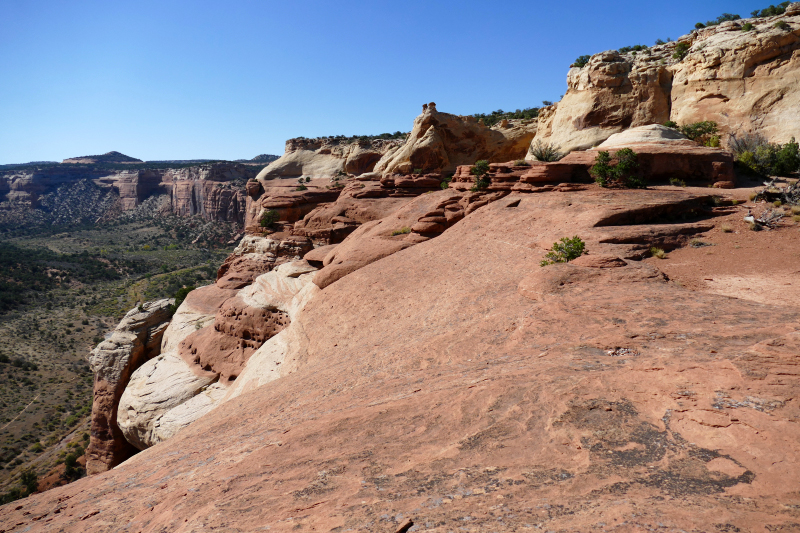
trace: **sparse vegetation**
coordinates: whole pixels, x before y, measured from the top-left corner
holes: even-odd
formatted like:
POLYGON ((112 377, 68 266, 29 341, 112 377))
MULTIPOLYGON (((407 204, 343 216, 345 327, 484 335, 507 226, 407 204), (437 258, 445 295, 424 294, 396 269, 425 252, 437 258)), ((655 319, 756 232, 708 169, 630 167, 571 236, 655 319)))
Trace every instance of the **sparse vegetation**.
POLYGON ((530 166, 530 164, 528 161, 524 160, 517 160, 514 162, 514 166, 530 166))
POLYGON ((687 55, 691 45, 686 42, 680 42, 675 46, 673 54, 673 59, 681 60, 687 55))
POLYGON ((755 10, 751 12, 751 16, 756 17, 767 17, 779 15, 783 14, 790 3, 788 0, 777 5, 778 6, 772 5, 768 7, 761 10, 755 10))
POLYGON ((498 123, 504 119, 525 119, 529 120, 538 117, 539 108, 531 107, 532 108, 518 109, 512 112, 499 109, 487 114, 479 113, 471 115, 485 125, 491 127, 498 123))
POLYGON ((543 142, 539 139, 535 140, 530 147, 530 152, 538 161, 551 162, 560 160, 564 155, 559 151, 559 147, 551 143, 547 143, 543 142))
POLYGON ((684 135, 690 139, 704 146, 715 147, 720 147, 720 140, 718 134, 718 126, 716 122, 710 121, 704 121, 678 126, 674 121, 669 121, 663 125, 679 130, 684 135))
POLYGON ((590 55, 580 55, 574 62, 571 66, 571 67, 582 68, 587 65, 591 57, 590 55))
POLYGON ((394 230, 391 235, 394 236, 406 234, 410 233, 411 231, 410 227, 405 226, 397 230, 394 230))
POLYGON ((720 227, 720 230, 724 233, 731 233, 733 232, 733 228, 730 225, 724 224, 720 227))
POLYGON ((487 188, 490 183, 488 178, 489 168, 489 162, 486 160, 478 160, 469 172, 476 178, 475 185, 470 189, 473 193, 487 188))
POLYGON ((553 244, 551 250, 546 254, 544 259, 540 263, 541 267, 557 263, 565 263, 573 260, 579 257, 585 253, 585 243, 578 235, 571 238, 562 238, 557 242, 553 244))
POLYGON ((788 143, 783 145, 769 143, 766 138, 758 134, 746 133, 738 136, 734 134, 730 135, 728 144, 730 149, 734 154, 737 164, 752 173, 763 176, 789 176, 800 170, 800 146, 793 137, 788 143))
POLYGON ((674 177, 669 179, 669 183, 674 186, 682 187, 686 187, 687 185, 685 181, 684 181, 674 177))
POLYGON ((751 31, 753 30, 755 26, 752 23, 748 22, 744 24, 743 24, 741 28, 741 31, 746 32, 751 31))
POLYGON ((783 31, 786 31, 790 29, 790 25, 783 20, 779 20, 781 21, 777 21, 774 25, 774 27, 783 31))
POLYGON ((443 181, 440 184, 441 189, 444 190, 448 189, 453 177, 453 174, 448 174, 448 175, 444 177, 443 181))
POLYGON ((659 259, 664 259, 667 257, 666 253, 663 249, 656 247, 650 247, 650 255, 659 259))
POLYGON ((270 228, 277 222, 279 218, 279 213, 275 210, 265 210, 261 215, 259 220, 260 226, 266 228, 270 228))
POLYGON ((627 147, 616 152, 613 157, 606 151, 600 151, 596 157, 595 164, 591 167, 590 172, 596 183, 602 187, 608 187, 613 185, 631 188, 644 188, 647 186, 645 178, 637 174, 639 166, 637 153, 627 147))

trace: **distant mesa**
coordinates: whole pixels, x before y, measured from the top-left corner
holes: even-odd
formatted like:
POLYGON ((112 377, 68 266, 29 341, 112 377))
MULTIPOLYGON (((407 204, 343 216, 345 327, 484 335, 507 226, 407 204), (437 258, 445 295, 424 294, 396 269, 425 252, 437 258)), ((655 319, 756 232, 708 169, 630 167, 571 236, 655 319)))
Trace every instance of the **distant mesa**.
POLYGON ((268 163, 277 160, 279 156, 267 154, 261 154, 256 156, 250 160, 251 162, 262 163, 268 163))
POLYGON ((143 163, 143 161, 123 154, 116 151, 112 151, 102 155, 96 155, 84 156, 66 159, 62 161, 62 164, 86 164, 109 163, 143 163))

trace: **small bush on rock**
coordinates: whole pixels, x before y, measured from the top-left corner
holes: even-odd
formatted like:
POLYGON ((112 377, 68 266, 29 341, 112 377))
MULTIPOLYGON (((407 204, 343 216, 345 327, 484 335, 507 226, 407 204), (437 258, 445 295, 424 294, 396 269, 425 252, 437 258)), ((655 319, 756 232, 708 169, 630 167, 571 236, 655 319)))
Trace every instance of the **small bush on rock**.
POLYGON ((487 188, 490 182, 488 178, 489 168, 489 162, 486 160, 478 160, 469 172, 475 176, 476 180, 474 186, 470 190, 474 192, 487 188))
POLYGON ((393 231, 391 235, 394 236, 411 233, 411 231, 410 227, 405 226, 398 230, 393 231))
POLYGON ((666 258, 666 254, 664 250, 660 248, 656 247, 651 247, 650 251, 651 255, 652 256, 660 259, 664 259, 666 258))
POLYGON ((607 187, 611 185, 615 185, 632 188, 645 188, 647 185, 645 179, 636 173, 639 167, 637 154, 632 150, 627 147, 616 152, 612 158, 609 152, 604 151, 600 151, 596 157, 595 164, 590 168, 590 173, 594 178, 596 183, 602 187, 607 187), (616 163, 612 162, 616 159, 616 163))
POLYGON ((549 162, 559 161, 564 155, 559 151, 559 147, 551 143, 545 143, 538 139, 531 145, 530 152, 538 161, 549 162))
POLYGON ((774 27, 780 30, 785 31, 789 30, 790 28, 789 24, 782 20, 778 21, 774 24, 774 27))
POLYGON ((710 121, 703 121, 681 126, 678 128, 680 132, 690 139, 705 146, 719 146, 718 127, 716 122, 710 121))
POLYGON ((785 1, 777 5, 778 6, 773 5, 761 10, 755 10, 751 12, 751 16, 756 17, 767 17, 779 15, 783 14, 790 3, 789 1, 785 1))
POLYGON ((571 66, 572 67, 582 68, 587 65, 591 57, 590 55, 580 55, 571 66))
POLYGON ((278 220, 279 216, 277 211, 273 210, 266 210, 261 216, 259 222, 261 227, 268 228, 274 225, 278 220))
POLYGON ((676 45, 674 49, 673 58, 678 60, 682 60, 688 53, 689 47, 690 49, 690 44, 685 42, 681 42, 676 45))
POLYGON ((560 241, 553 244, 551 251, 546 254, 544 259, 539 263, 541 267, 557 263, 565 263, 577 258, 585 253, 585 242, 576 235, 571 238, 561 238, 560 241))
POLYGON ((754 29, 754 25, 753 24, 748 22, 749 23, 746 23, 742 26, 741 31, 746 32, 751 31, 754 29))

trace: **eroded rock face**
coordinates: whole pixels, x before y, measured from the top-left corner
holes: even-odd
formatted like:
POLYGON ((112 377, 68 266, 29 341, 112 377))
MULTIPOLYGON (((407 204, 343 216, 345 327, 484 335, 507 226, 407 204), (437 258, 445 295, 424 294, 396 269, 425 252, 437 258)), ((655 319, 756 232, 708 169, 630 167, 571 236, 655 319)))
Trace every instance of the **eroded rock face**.
POLYGON ((305 254, 314 248, 309 238, 299 235, 288 235, 280 233, 267 236, 249 235, 244 236, 237 247, 225 261, 218 271, 216 285, 224 289, 239 289, 251 283, 258 276, 271 270, 280 264, 300 260, 305 254))
POLYGON ((404 144, 386 153, 375 166, 375 171, 384 174, 410 174, 418 169, 424 172, 453 172, 458 165, 473 164, 478 160, 504 161, 524 157, 528 147, 536 132, 537 122, 533 120, 515 120, 489 128, 476 121, 474 117, 459 116, 437 111, 435 106, 429 105, 423 108, 423 113, 416 118, 412 130, 404 144))
POLYGON ((340 172, 358 175, 372 171, 376 164, 385 153, 395 150, 402 144, 402 140, 378 139, 350 142, 352 141, 323 138, 315 139, 296 138, 287 140, 284 155, 271 163, 258 174, 257 179, 262 182, 278 178, 290 178, 295 179, 300 177, 329 178, 340 172))
MULTIPOLYGON (((722 149, 701 146, 672 129, 659 125, 649 125, 630 129, 613 135, 594 149, 582 151, 574 151, 557 162, 530 161, 527 165, 521 165, 517 162, 493 163, 489 165, 489 184, 486 191, 541 192, 570 189, 569 183, 587 183, 593 180, 590 171, 600 151, 608 151, 611 155, 623 148, 630 148, 637 153, 638 171, 651 184, 665 183, 674 178, 696 185, 723 188, 733 188, 736 182, 732 154, 722 149)), ((460 166, 450 184, 450 188, 465 191, 474 186, 475 178, 471 173, 472 165, 460 166)))
POLYGON ((143 304, 141 308, 135 308, 129 311, 108 339, 100 343, 87 357, 94 374, 94 383, 90 443, 86 451, 87 461, 87 473, 94 474, 106 471, 132 456, 137 451, 124 437, 117 423, 117 411, 120 399, 133 372, 147 361, 160 353, 162 337, 170 320, 169 307, 173 300, 166 299, 143 304))
POLYGON ((204 398, 216 398, 219 391, 214 385, 219 377, 214 373, 205 371, 187 363, 178 354, 181 343, 189 336, 208 327, 212 327, 218 309, 236 295, 237 291, 211 285, 192 290, 177 310, 163 335, 160 354, 141 365, 132 375, 128 384, 119 400, 117 422, 126 440, 140 450, 166 439, 192 420, 202 416, 210 407, 198 399, 181 408, 180 416, 168 417, 171 411, 202 394, 204 398))
POLYGON ((230 163, 216 163, 166 171, 162 179, 162 186, 170 191, 172 212, 180 216, 186 216, 198 214, 209 220, 227 221, 243 224, 246 217, 247 193, 245 186, 246 182, 255 177, 258 170, 257 166, 230 163))
POLYGON ((795 81, 800 68, 800 13, 788 8, 786 14, 774 17, 736 21, 694 31, 674 42, 652 48, 645 52, 622 54, 612 51, 595 54, 585 67, 570 69, 567 79, 568 90, 561 102, 540 111, 536 139, 555 144, 564 152, 590 148, 599 144, 611 135, 636 126, 662 123, 668 119, 683 124, 709 120, 718 122, 725 142, 725 133, 759 132, 773 142, 786 142, 793 136, 800 139, 800 89, 795 81), (677 45, 690 47, 683 60, 673 57, 677 45), (741 25, 748 22, 755 25, 755 31, 742 32, 741 25), (775 26, 778 21, 787 23, 785 28, 775 26))
POLYGON ((253 284, 239 291, 221 289, 214 285, 192 291, 178 310, 162 344, 163 353, 140 367, 133 375, 119 403, 118 422, 126 438, 139 449, 144 449, 169 439, 183 428, 207 414, 224 400, 238 395, 259 383, 263 384, 280 376, 279 366, 287 355, 296 353, 303 343, 288 343, 287 339, 298 340, 298 327, 291 331, 291 321, 318 289, 310 282, 316 269, 303 260, 281 264, 274 270, 257 278, 253 284), (252 366, 249 361, 258 355, 256 361, 252 366))

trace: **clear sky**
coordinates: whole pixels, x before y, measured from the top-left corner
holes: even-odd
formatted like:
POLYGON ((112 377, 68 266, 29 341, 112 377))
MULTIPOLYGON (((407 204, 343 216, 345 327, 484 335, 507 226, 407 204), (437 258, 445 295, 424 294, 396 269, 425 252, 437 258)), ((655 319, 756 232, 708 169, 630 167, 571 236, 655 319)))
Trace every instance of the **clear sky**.
POLYGON ((697 21, 712 19, 725 11, 747 17, 752 10, 767 7, 767 2, 672 0, 668 2, 524 1, 306 1, 192 0, 124 1, 1 0, 0 9, 0 164, 61 159, 116 150, 140 159, 249 158, 262 153, 283 154, 285 139, 298 136, 346 135, 409 131, 424 102, 435 101, 440 111, 463 114, 539 106, 543 100, 558 100, 565 91, 568 66, 578 56, 687 34, 697 21))

